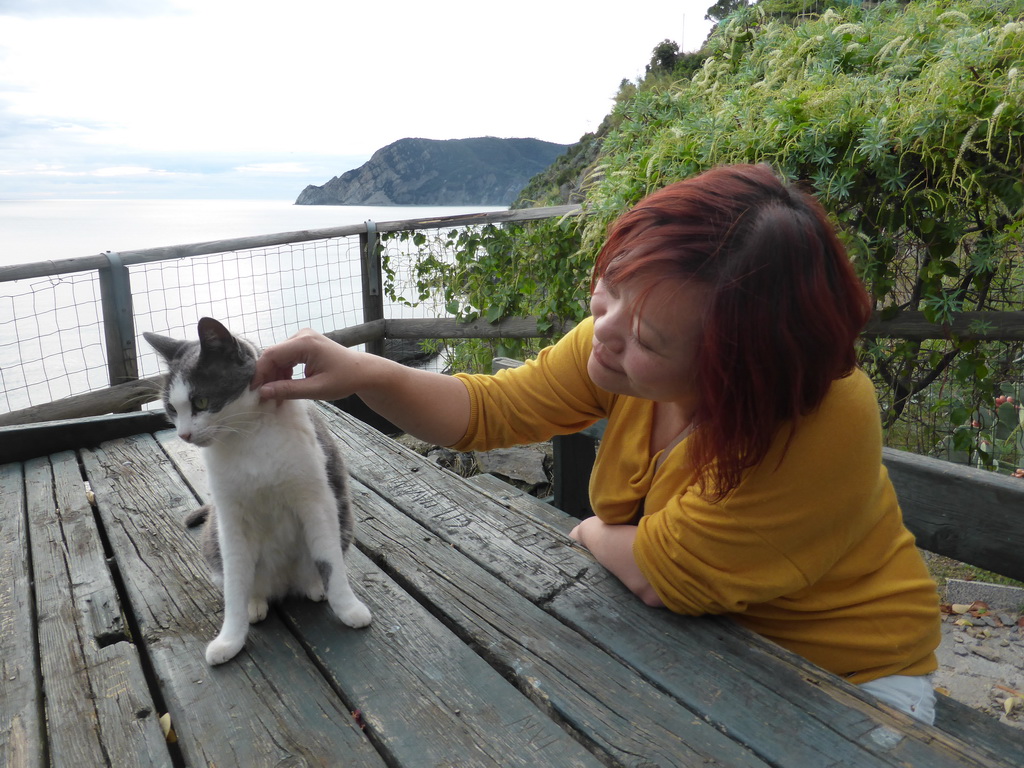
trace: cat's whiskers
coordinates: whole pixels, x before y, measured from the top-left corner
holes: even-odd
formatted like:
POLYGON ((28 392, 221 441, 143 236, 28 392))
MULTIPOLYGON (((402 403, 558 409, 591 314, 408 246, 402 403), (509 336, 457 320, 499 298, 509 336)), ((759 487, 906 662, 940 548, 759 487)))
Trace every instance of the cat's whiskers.
POLYGON ((244 411, 233 415, 228 419, 226 419, 218 425, 217 436, 224 434, 250 436, 256 433, 258 425, 261 419, 261 414, 257 411, 244 411))
POLYGON ((152 380, 148 379, 139 380, 140 394, 133 399, 136 404, 141 404, 154 401, 162 401, 166 383, 166 376, 162 376, 152 380))

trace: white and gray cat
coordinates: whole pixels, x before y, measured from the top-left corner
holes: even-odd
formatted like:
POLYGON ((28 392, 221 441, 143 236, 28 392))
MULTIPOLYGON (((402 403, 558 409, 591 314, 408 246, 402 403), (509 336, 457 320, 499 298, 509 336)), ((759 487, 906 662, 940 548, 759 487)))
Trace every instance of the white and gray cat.
POLYGON ((349 627, 365 627, 371 620, 370 610, 355 596, 349 583, 344 556, 353 538, 353 518, 349 502, 347 473, 341 455, 319 416, 306 401, 263 402, 249 387, 259 353, 251 343, 234 336, 217 320, 202 318, 198 324, 199 341, 183 341, 147 332, 143 336, 167 362, 169 373, 162 400, 180 438, 202 448, 214 502, 189 517, 204 524, 203 549, 216 583, 223 588, 225 607, 222 630, 206 649, 206 660, 211 666, 229 661, 244 647, 249 625, 266 618, 269 602, 296 593, 318 601, 327 598, 334 613, 349 627))

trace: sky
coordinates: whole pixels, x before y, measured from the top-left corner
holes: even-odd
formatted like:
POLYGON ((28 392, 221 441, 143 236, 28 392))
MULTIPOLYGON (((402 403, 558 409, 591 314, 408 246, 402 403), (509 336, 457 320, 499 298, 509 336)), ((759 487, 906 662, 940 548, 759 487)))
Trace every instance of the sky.
POLYGON ((327 0, 0 0, 0 199, 193 198, 294 199, 307 184, 321 184, 365 162, 374 151, 402 138, 530 137, 569 145, 597 127, 610 110, 622 79, 639 79, 657 43, 670 38, 686 52, 698 49, 712 27, 704 17, 711 0, 647 0, 610 6, 587 0, 525 0, 496 4, 462 0, 350 2, 327 0))

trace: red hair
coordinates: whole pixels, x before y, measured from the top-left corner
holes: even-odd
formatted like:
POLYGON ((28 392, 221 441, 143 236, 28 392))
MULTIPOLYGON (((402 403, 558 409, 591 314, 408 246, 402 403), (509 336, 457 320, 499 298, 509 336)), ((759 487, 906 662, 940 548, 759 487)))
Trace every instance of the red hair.
POLYGON ((779 429, 818 408, 834 380, 850 374, 856 365, 855 341, 871 314, 871 302, 822 206, 810 195, 783 182, 767 165, 722 166, 666 187, 642 200, 614 223, 594 266, 592 286, 600 279, 611 285, 635 277, 648 287, 661 280, 697 281, 710 291, 697 359, 698 403, 691 442, 702 490, 714 499, 721 499, 738 485, 745 470, 763 461, 779 429))

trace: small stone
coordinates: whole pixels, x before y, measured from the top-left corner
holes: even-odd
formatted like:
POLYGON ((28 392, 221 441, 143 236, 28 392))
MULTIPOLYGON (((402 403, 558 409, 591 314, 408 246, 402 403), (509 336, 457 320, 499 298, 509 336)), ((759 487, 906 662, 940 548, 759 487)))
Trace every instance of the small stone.
POLYGON ((1015 622, 1008 614, 1004 613, 999 613, 995 616, 1002 624, 1002 625, 1007 627, 1012 626, 1015 622))
POLYGON ((986 615, 980 618, 984 623, 986 625, 994 628, 999 626, 999 624, 995 618, 986 615))
POLYGON ((961 645, 957 645, 953 649, 954 654, 960 656, 966 656, 970 654, 966 646, 961 645))
POLYGON ((972 646, 969 650, 975 654, 990 661, 997 663, 1001 661, 1001 658, 997 652, 983 645, 981 646, 972 646))

